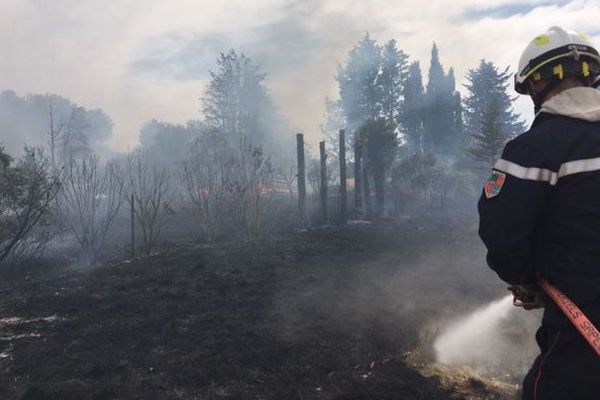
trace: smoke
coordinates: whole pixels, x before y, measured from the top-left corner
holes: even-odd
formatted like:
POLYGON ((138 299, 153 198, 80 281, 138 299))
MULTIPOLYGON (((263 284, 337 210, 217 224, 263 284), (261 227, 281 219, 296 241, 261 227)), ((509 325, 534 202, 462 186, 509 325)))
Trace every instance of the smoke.
POLYGON ((99 109, 88 109, 78 105, 66 98, 52 94, 29 94, 22 96, 17 95, 13 90, 0 91, 0 145, 4 146, 7 152, 16 157, 21 154, 24 145, 44 147, 50 150, 50 132, 55 131, 55 144, 57 157, 69 149, 77 141, 93 150, 100 156, 105 158, 112 154, 106 145, 113 132, 113 123, 110 117, 103 111, 99 109))
MULTIPOLYGON (((161 81, 183 84, 196 81, 204 81, 209 78, 209 70, 215 71, 215 60, 220 52, 227 52, 231 48, 246 55, 254 62, 261 66, 261 71, 267 74, 266 84, 281 114, 291 124, 289 128, 274 120, 280 135, 286 135, 292 138, 295 131, 303 131, 309 143, 317 143, 318 127, 323 118, 323 105, 326 97, 337 97, 338 88, 333 78, 339 63, 343 62, 347 53, 368 30, 382 42, 391 38, 387 23, 366 20, 364 11, 360 13, 355 7, 326 5, 316 1, 299 1, 295 0, 272 6, 267 14, 246 25, 222 27, 217 31, 175 29, 161 32, 146 39, 134 53, 136 57, 128 66, 129 76, 141 79, 160 77, 161 81)), ((395 37, 411 34, 410 32, 396 32, 395 37)), ((202 86, 198 86, 201 97, 202 86)))

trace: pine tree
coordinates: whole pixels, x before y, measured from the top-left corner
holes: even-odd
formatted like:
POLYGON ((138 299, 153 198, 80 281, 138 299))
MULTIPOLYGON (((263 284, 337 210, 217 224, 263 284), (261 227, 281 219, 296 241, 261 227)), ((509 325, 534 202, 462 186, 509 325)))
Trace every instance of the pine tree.
POLYGON ((423 129, 423 119, 424 91, 421 72, 419 62, 415 61, 408 67, 407 78, 403 90, 403 103, 401 121, 402 128, 408 139, 408 145, 412 152, 421 152, 423 149, 422 139, 423 129))
POLYGON ((339 68, 336 78, 339 88, 340 98, 349 133, 353 132, 369 118, 375 118, 378 113, 378 101, 379 91, 377 85, 377 81, 380 70, 381 60, 381 49, 367 32, 363 39, 349 52, 344 66, 339 68))
POLYGON ((402 98, 404 86, 408 75, 408 55, 401 50, 397 50, 396 41, 392 39, 386 43, 382 51, 381 68, 381 72, 377 80, 377 85, 379 89, 379 116, 387 119, 396 129, 400 123, 399 118, 401 114, 402 98))
POLYGON ((485 109, 480 118, 480 132, 473 134, 474 144, 468 149, 468 153, 486 170, 490 168, 499 157, 506 142, 506 135, 502 121, 502 117, 500 99, 496 97, 492 101, 487 104, 485 109))
POLYGON ((512 78, 508 71, 508 66, 504 71, 500 71, 492 62, 488 62, 481 60, 480 65, 475 69, 469 70, 466 76, 468 83, 464 85, 468 89, 468 94, 463 103, 466 135, 472 135, 481 132, 482 122, 482 116, 484 111, 488 109, 491 102, 497 101, 501 115, 500 120, 507 135, 511 136, 523 131, 524 127, 518 116, 512 109, 512 103, 513 99, 509 96, 508 91, 512 78))

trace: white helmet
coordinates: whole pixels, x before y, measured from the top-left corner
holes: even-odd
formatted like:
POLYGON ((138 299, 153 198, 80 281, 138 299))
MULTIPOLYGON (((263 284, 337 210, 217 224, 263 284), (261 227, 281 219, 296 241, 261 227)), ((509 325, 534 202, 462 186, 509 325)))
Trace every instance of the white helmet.
POLYGON ((588 39, 586 35, 572 31, 568 31, 556 26, 550 28, 547 33, 535 37, 528 45, 522 54, 519 63, 518 71, 515 75, 515 90, 521 94, 528 94, 527 79, 537 80, 559 81, 567 77, 595 78, 600 72, 600 55, 588 39))

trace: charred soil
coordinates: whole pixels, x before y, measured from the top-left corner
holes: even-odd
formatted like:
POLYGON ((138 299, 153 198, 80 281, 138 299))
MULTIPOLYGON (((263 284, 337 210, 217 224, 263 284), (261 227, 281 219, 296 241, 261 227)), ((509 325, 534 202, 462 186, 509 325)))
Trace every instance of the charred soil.
POLYGON ((67 268, 50 276, 39 272, 5 280, 0 290, 0 399, 266 399, 510 399, 511 386, 497 387, 470 375, 454 380, 456 373, 428 367, 427 337, 440 322, 504 293, 504 287, 484 265, 483 252, 473 225, 430 220, 380 224, 360 224, 337 228, 320 229, 284 236, 273 242, 175 247, 149 257, 106 264, 89 272, 67 268))

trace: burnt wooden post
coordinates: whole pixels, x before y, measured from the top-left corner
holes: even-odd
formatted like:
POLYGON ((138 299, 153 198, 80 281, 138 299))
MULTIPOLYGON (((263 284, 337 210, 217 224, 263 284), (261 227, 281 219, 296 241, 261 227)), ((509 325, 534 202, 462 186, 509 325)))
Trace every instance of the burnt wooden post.
POLYGON ((364 199, 364 210, 365 216, 370 217, 372 213, 371 202, 370 187, 368 166, 369 162, 368 157, 368 139, 365 138, 361 143, 363 159, 362 166, 362 183, 364 199))
POLYGON ((327 194, 327 180, 326 161, 325 142, 321 141, 319 144, 320 152, 320 192, 321 208, 322 222, 324 225, 328 223, 327 194))
POLYGON ((135 255, 135 238, 134 219, 135 209, 134 200, 134 196, 132 193, 130 200, 130 209, 131 235, 131 257, 133 258, 135 255))
POLYGON ((304 143, 303 134, 299 133, 296 135, 297 141, 297 160, 298 166, 297 170, 298 198, 298 205, 300 217, 303 223, 305 222, 306 218, 306 185, 305 164, 304 143))
POLYGON ((339 131, 339 150, 340 184, 340 223, 345 224, 347 220, 347 191, 346 182, 347 178, 346 169, 346 155, 345 136, 345 132, 343 129, 339 131))
POLYGON ((361 163, 362 154, 360 138, 358 130, 356 131, 354 137, 354 201, 354 205, 357 210, 361 210, 362 206, 362 195, 361 176, 362 172, 361 163))

